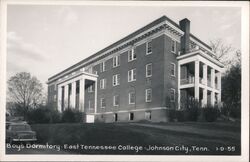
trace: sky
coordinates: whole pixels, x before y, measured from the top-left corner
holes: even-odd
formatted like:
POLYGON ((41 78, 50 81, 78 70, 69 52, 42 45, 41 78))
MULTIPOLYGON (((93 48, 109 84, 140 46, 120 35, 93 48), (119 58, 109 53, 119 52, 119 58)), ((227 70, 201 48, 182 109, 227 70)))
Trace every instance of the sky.
POLYGON ((177 7, 155 6, 89 6, 83 5, 79 6, 45 5, 8 5, 7 10, 7 79, 19 72, 26 71, 37 77, 43 84, 45 89, 47 89, 46 84, 47 79, 70 66, 95 53, 109 45, 128 35, 134 31, 148 24, 161 16, 165 15, 177 23, 184 18, 188 18, 191 22, 191 33, 203 41, 209 44, 209 40, 222 39, 225 44, 230 44, 236 49, 240 49, 241 45, 241 12, 240 8, 234 7, 177 7))

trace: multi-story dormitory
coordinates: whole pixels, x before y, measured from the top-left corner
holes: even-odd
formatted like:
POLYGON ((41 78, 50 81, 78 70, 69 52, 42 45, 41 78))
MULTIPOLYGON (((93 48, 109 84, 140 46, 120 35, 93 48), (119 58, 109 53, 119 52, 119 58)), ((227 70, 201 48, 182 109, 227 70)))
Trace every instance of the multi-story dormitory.
POLYGON ((190 33, 190 21, 186 18, 182 20, 177 24, 165 16, 164 16, 149 24, 83 60, 48 79, 48 102, 56 107, 61 112, 69 108, 78 110, 82 112, 86 115, 86 122, 125 122, 143 120, 149 120, 154 122, 167 121, 167 109, 181 109, 183 105, 182 99, 193 98, 198 99, 203 106, 209 104, 214 105, 220 103, 221 99, 221 70, 224 66, 217 59, 211 48, 206 44, 190 33))

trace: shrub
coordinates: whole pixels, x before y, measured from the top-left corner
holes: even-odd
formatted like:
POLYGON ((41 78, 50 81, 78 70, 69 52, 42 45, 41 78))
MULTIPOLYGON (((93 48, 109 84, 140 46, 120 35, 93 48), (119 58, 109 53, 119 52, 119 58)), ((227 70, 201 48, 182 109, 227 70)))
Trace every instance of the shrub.
POLYGON ((167 115, 168 121, 174 121, 176 118, 176 110, 174 109, 167 109, 167 115))
POLYGON ((198 120, 200 105, 199 101, 192 98, 188 99, 187 99, 184 110, 185 110, 184 115, 185 118, 186 116, 186 120, 191 121, 196 121, 198 120))
POLYGON ((225 103, 221 109, 221 113, 226 116, 228 117, 239 118, 240 120, 241 116, 241 108, 240 106, 226 105, 225 106, 225 103))
POLYGON ((186 121, 185 112, 184 110, 177 110, 175 113, 176 117, 178 122, 181 122, 186 121))
POLYGON ((232 108, 229 114, 231 117, 236 118, 241 118, 241 109, 236 107, 232 108))
POLYGON ((58 111, 52 109, 45 106, 41 106, 38 108, 29 110, 27 114, 27 121, 30 123, 56 123, 60 122, 60 115, 58 111))
POLYGON ((204 119, 208 122, 212 122, 216 120, 218 117, 220 113, 218 107, 216 106, 208 106, 204 107, 201 111, 203 111, 202 116, 203 114, 204 119))
POLYGON ((84 117, 83 113, 79 112, 81 111, 70 109, 66 109, 62 114, 62 122, 67 123, 74 123, 83 121, 83 115, 84 117))

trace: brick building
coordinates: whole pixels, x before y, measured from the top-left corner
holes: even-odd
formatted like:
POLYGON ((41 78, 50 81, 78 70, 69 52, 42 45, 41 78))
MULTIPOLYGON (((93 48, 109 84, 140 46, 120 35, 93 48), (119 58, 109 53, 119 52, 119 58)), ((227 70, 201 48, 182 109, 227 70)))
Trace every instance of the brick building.
POLYGON ((86 122, 110 122, 148 120, 156 122, 163 121, 167 121, 167 109, 182 109, 187 98, 195 98, 203 105, 209 104, 214 105, 220 103, 221 97, 221 70, 223 66, 216 58, 210 47, 190 33, 190 20, 184 19, 177 24, 165 16, 158 19, 98 52, 48 79, 48 102, 56 107, 59 111, 63 111, 68 108, 76 109, 82 112, 86 115, 86 122))

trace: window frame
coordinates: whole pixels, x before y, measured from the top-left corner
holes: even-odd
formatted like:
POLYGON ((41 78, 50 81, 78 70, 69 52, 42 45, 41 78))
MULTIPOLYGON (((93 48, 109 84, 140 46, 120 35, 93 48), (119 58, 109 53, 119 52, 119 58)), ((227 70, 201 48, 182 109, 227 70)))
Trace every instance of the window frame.
POLYGON ((120 74, 116 74, 112 76, 112 84, 113 86, 117 86, 120 85, 120 74), (114 85, 114 83, 115 83, 115 84, 114 85))
POLYGON ((106 61, 105 60, 101 62, 100 65, 100 72, 105 72, 106 70, 106 61))
POLYGON ((104 108, 105 110, 106 104, 105 98, 100 98, 100 106, 103 110, 104 108), (105 106, 103 106, 103 105, 103 100, 105 104, 105 106))
POLYGON ((120 55, 117 55, 113 57, 113 68, 120 66, 120 55))
POLYGON ((131 92, 129 92, 129 105, 134 105, 136 101, 136 99, 135 94, 136 96, 135 92, 131 92), (131 102, 131 94, 133 93, 134 95, 134 102, 131 102))
POLYGON ((173 77, 177 76, 176 75, 176 64, 172 62, 171 61, 170 67, 171 65, 170 70, 170 75, 173 77), (172 74, 172 65, 175 65, 173 66, 174 68, 173 71, 174 69, 174 74, 172 74))
POLYGON ((106 89, 106 78, 104 78, 100 80, 100 89, 106 89))
POLYGON ((151 120, 152 118, 152 112, 150 111, 145 111, 145 119, 147 120, 151 120))
POLYGON ((89 110, 94 108, 91 107, 91 100, 88 100, 88 108, 89 110))
POLYGON ((153 89, 149 88, 145 90, 145 102, 150 103, 148 102, 152 102, 152 90, 153 89), (148 98, 148 92, 149 90, 151 94, 150 97, 151 95, 150 101, 148 98))
POLYGON ((148 63, 150 64, 146 64, 146 78, 151 77, 152 77, 152 72, 153 74, 152 69, 153 71, 152 64, 153 63, 148 63), (151 65, 151 75, 148 75, 148 72, 147 74, 148 70, 148 66, 151 65))
POLYGON ((128 62, 130 62, 136 60, 137 57, 136 56, 135 47, 132 47, 128 52, 128 62), (130 57, 130 53, 131 55, 131 60, 130 57), (134 58, 134 56, 135 56, 135 57, 134 58))
POLYGON ((130 112, 129 115, 129 121, 133 121, 134 119, 134 112, 130 112))
POLYGON ((119 100, 119 95, 114 95, 113 98, 113 105, 114 107, 118 107, 120 105, 119 100), (117 99, 118 103, 116 106, 116 99, 117 99), (117 98, 116 98, 116 97, 117 97, 117 98))
POLYGON ((148 40, 146 43, 146 55, 148 55, 152 54, 152 40, 148 40), (149 43, 151 43, 151 51, 150 52, 148 51, 149 47, 149 43))
POLYGON ((136 81, 136 68, 132 69, 131 68, 128 72, 128 82, 131 82, 136 81), (129 76, 130 73, 131 71, 131 77, 129 77, 130 75, 129 76), (135 77, 134 78, 134 76, 135 76, 135 77), (131 79, 130 80, 130 78, 131 78, 131 79))
POLYGON ((177 45, 176 40, 172 39, 171 40, 171 52, 175 54, 176 54, 177 45), (174 52, 172 49, 173 45, 172 47, 173 44, 172 44, 174 41, 174 52))
POLYGON ((172 88, 170 90, 170 102, 175 102, 176 98, 175 100, 176 97, 175 90, 176 89, 172 88), (173 96, 174 97, 172 101, 172 92, 174 92, 173 95, 173 96))

